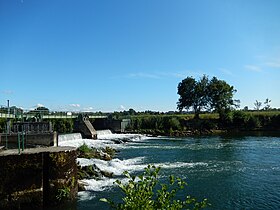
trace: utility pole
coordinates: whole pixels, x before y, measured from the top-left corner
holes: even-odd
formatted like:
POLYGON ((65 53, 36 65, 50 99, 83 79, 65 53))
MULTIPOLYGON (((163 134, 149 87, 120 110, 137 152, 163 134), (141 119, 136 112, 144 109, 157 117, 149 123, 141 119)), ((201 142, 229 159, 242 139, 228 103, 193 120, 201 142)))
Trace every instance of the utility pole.
POLYGON ((7 123, 7 133, 10 134, 10 123, 11 125, 10 121, 10 117, 9 119, 10 115, 9 117, 10 113, 10 102, 11 101, 7 100, 7 110, 8 108, 7 112, 8 110, 7 123))

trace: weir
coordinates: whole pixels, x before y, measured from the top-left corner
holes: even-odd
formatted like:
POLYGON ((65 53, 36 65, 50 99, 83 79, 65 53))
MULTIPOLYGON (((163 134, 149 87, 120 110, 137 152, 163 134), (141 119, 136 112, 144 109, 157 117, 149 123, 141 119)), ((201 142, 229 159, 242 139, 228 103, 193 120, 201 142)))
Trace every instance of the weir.
POLYGON ((96 133, 97 131, 97 136, 100 135, 108 135, 112 134, 111 130, 107 129, 105 130, 97 130, 96 133))
POLYGON ((82 137, 81 133, 72 133, 70 134, 64 134, 58 135, 58 142, 68 141, 71 140, 82 139, 82 137))

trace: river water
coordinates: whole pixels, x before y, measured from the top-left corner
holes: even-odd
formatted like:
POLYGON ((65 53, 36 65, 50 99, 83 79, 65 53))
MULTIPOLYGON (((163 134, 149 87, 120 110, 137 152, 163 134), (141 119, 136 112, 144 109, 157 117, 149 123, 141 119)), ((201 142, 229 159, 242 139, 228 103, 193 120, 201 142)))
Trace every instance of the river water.
POLYGON ((100 147, 111 146, 119 151, 114 159, 108 162, 93 159, 89 160, 85 159, 77 159, 80 165, 96 164, 100 169, 115 173, 114 179, 105 178, 99 181, 93 180, 83 180, 87 185, 87 191, 79 192, 79 196, 77 204, 77 209, 81 210, 98 209, 109 209, 107 205, 99 201, 100 198, 111 198, 114 200, 120 200, 121 193, 114 185, 114 181, 117 179, 125 181, 121 174, 126 170, 135 174, 140 173, 143 168, 149 164, 153 164, 162 168, 160 172, 160 179, 163 181, 171 174, 184 179, 188 184, 181 196, 189 194, 201 200, 206 197, 212 205, 211 209, 280 209, 280 137, 274 137, 255 136, 223 137, 218 136, 212 137, 198 137, 174 138, 162 137, 152 138, 139 135, 128 135, 104 134, 98 136, 99 140, 74 139, 74 140, 61 142, 60 145, 78 146, 86 142, 89 146, 100 147), (131 142, 120 144, 113 142, 116 139, 131 139, 131 142))

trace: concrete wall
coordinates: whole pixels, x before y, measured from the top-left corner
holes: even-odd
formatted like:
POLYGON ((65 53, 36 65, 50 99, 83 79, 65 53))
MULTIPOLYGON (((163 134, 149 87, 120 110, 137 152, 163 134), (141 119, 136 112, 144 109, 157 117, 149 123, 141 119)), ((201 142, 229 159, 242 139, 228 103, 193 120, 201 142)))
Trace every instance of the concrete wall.
MULTIPOLYGON (((26 145, 36 145, 49 146, 53 146, 57 144, 57 134, 56 132, 53 132, 49 133, 36 133, 38 134, 29 133, 25 135, 24 136, 24 144, 26 148, 26 145)), ((7 135, 8 147, 9 148, 13 148, 17 147, 18 143, 18 134, 14 133, 7 135)), ((6 134, 2 133, 1 135, 0 133, 0 145, 5 145, 6 143, 6 134)))
POLYGON ((0 209, 40 209, 49 206, 54 206, 65 200, 74 200, 76 197, 78 189, 77 180, 77 166, 76 162, 77 154, 75 148, 67 147, 50 147, 46 148, 39 148, 27 149, 22 153, 18 155, 18 150, 7 150, 0 152, 0 209), (61 197, 61 192, 66 192, 67 196, 61 197))
POLYGON ((95 119, 92 123, 92 124, 96 130, 100 130, 109 129, 116 133, 120 133, 125 132, 126 127, 131 123, 130 119, 117 120, 111 119, 95 119))
POLYGON ((95 129, 89 120, 88 117, 84 116, 79 116, 75 122, 74 123, 74 132, 76 132, 81 133, 81 134, 83 138, 92 139, 97 139, 97 133, 95 129))

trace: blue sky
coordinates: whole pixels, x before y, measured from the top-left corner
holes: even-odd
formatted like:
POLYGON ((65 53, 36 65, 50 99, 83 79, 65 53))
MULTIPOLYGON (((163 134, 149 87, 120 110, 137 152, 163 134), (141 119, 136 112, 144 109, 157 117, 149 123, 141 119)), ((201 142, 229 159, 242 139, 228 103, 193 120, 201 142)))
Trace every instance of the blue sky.
POLYGON ((280 107, 280 95, 279 91, 280 75, 280 0, 113 0, 0 0, 0 104, 5 105, 8 98, 12 104, 28 110, 42 104, 52 110, 115 111, 132 108, 138 111, 144 110, 167 111, 176 109, 178 83, 187 76, 198 78, 204 74, 217 77, 234 86, 237 91, 235 99, 241 99, 241 107, 248 106, 253 109, 255 100, 263 101, 267 98, 271 99, 271 107, 280 107))

